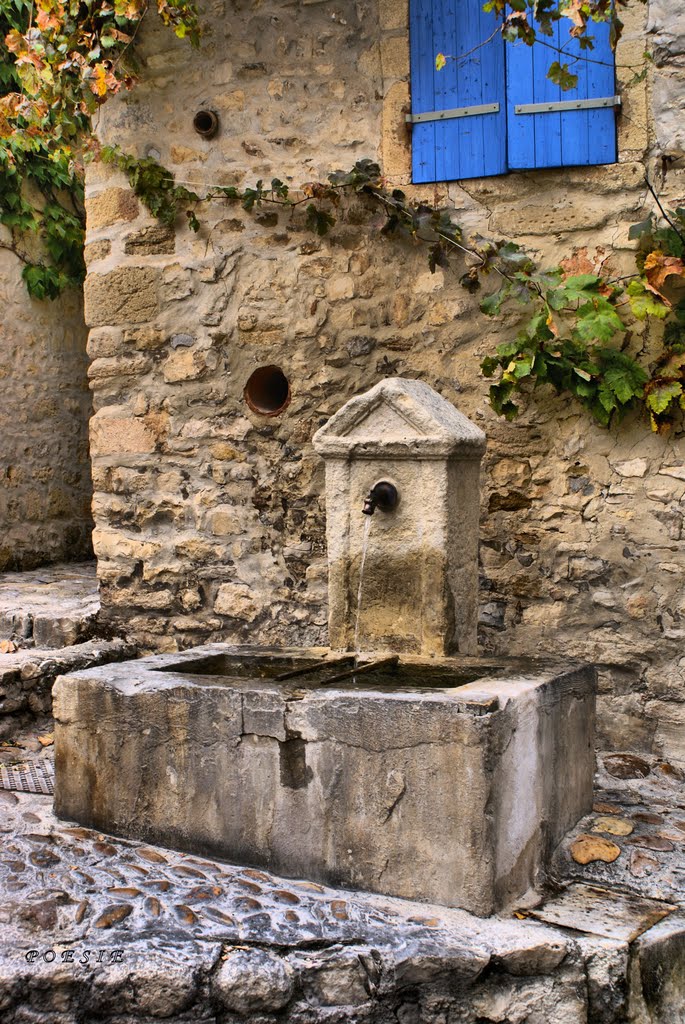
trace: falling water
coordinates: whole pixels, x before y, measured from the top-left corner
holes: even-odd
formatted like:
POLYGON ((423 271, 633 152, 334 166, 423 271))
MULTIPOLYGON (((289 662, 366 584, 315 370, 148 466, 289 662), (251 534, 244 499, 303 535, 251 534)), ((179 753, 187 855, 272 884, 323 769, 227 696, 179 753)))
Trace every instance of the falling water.
POLYGON ((367 555, 368 541, 372 520, 372 516, 365 516, 364 529, 362 543, 358 590, 354 640, 354 653, 358 656, 360 653, 359 636, 360 626, 360 615, 361 609, 364 569, 367 555))

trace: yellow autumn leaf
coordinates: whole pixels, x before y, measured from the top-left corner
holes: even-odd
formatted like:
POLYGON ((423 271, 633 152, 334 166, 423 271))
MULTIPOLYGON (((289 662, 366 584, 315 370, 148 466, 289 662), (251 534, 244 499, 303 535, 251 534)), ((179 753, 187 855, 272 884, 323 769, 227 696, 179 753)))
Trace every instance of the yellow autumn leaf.
POLYGON ((95 66, 94 75, 90 82, 90 87, 93 93, 99 97, 104 97, 107 92, 107 70, 104 64, 101 63, 95 66))
POLYGON ((435 67, 436 71, 440 71, 445 67, 447 62, 444 53, 437 53, 435 60, 435 67))
POLYGON ((554 337, 558 337, 559 331, 557 326, 550 311, 548 314, 546 321, 546 325, 554 337))

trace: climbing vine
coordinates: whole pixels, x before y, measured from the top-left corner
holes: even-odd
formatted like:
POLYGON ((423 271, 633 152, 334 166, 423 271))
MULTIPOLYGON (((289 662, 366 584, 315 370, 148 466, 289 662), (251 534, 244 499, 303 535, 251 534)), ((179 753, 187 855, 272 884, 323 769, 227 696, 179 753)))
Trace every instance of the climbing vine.
POLYGON ((191 229, 199 230, 198 206, 216 200, 238 205, 251 214, 265 203, 303 212, 302 226, 323 237, 336 225, 343 196, 350 192, 366 198, 374 212, 379 206, 385 215, 379 234, 426 245, 429 269, 456 269, 461 286, 473 294, 489 287, 479 306, 483 314, 498 317, 506 306, 525 308, 528 318, 515 337, 484 358, 480 367, 486 377, 497 377, 490 389, 490 403, 498 413, 512 420, 519 413, 516 396, 544 383, 574 396, 604 426, 621 419, 628 410, 641 407, 655 431, 666 432, 685 405, 685 208, 652 214, 629 231, 637 244, 635 273, 615 282, 602 273, 572 273, 570 265, 544 269, 514 241, 466 237, 448 209, 410 201, 401 189, 387 187, 378 165, 369 159, 357 162, 349 172, 336 171, 324 182, 306 182, 296 191, 278 178, 243 189, 216 186, 201 196, 175 184, 172 174, 150 158, 139 161, 110 146, 101 155, 127 174, 133 191, 154 212, 169 224, 184 210, 191 229), (663 322, 661 352, 651 360, 631 354, 632 333, 648 318, 663 322))
MULTIPOLYGON (((0 241, 0 246, 13 252, 23 265, 22 275, 30 294, 39 299, 56 297, 65 287, 81 285, 85 272, 83 257, 83 197, 82 178, 76 171, 68 152, 55 144, 48 132, 59 132, 59 117, 46 106, 43 116, 43 132, 34 131, 30 119, 23 115, 20 69, 10 59, 6 45, 0 44, 0 135, 0 221, 8 230, 6 240, 0 241), (15 110, 11 126, 5 111, 15 110)), ((29 0, 15 0, 0 8, 0 39, 28 30, 30 18, 29 0)), ((87 126, 84 119, 78 127, 83 131, 87 126)))
MULTIPOLYGON (((577 86, 579 76, 572 70, 579 60, 602 64, 589 55, 594 48, 593 25, 609 22, 609 38, 611 47, 614 51, 624 29, 620 14, 630 0, 486 0, 482 10, 496 14, 497 26, 492 35, 464 54, 456 55, 436 54, 435 61, 436 70, 440 71, 451 61, 461 61, 488 43, 498 33, 508 42, 521 41, 529 46, 536 44, 555 54, 556 60, 551 59, 546 76, 563 90, 571 90, 577 86), (568 52, 564 46, 559 47, 547 40, 554 36, 554 26, 563 19, 571 22, 569 33, 570 39, 578 41, 578 46, 584 55, 568 52)), ((651 57, 648 52, 644 52, 640 64, 619 65, 634 71, 633 82, 641 80, 645 77, 651 57)), ((639 0, 644 4, 648 0, 639 0)))
MULTIPOLYGON (((0 221, 9 231, 9 241, 0 241, 0 247, 11 250, 24 265, 22 273, 30 295, 38 299, 55 298, 67 287, 80 285, 85 275, 84 260, 83 163, 97 148, 90 132, 90 117, 107 97, 133 84, 136 68, 132 44, 151 3, 146 0, 4 0, 0 7, 0 221)), ((190 0, 154 0, 158 16, 179 35, 198 43, 199 32, 196 8, 190 0)))
MULTIPOLYGON (((183 212, 191 229, 198 230, 200 204, 211 201, 240 204, 248 213, 267 203, 282 205, 303 216, 303 226, 323 237, 336 225, 343 196, 350 191, 384 213, 381 235, 426 244, 430 269, 456 267, 461 285, 471 292, 484 292, 479 306, 485 315, 498 316, 509 305, 526 309, 526 322, 516 336, 482 361, 483 374, 493 379, 489 397, 494 410, 510 419, 518 415, 517 394, 544 383, 571 394, 605 426, 618 419, 629 409, 642 406, 655 430, 665 431, 685 407, 685 297, 679 290, 685 278, 685 209, 660 210, 630 231, 637 245, 635 274, 621 281, 611 281, 602 272, 572 273, 568 267, 542 268, 513 241, 466 238, 449 210, 410 201, 402 190, 387 187, 375 162, 360 160, 350 172, 333 172, 325 182, 307 182, 296 192, 280 178, 245 189, 214 188, 202 196, 176 183, 171 173, 151 158, 138 159, 109 146, 98 154, 127 174, 132 188, 155 216, 169 225, 183 212), (646 317, 663 322, 661 352, 652 358, 635 350, 632 333, 646 317)), ((99 151, 89 132, 90 117, 109 96, 133 84, 136 74, 134 40, 151 8, 178 36, 199 42, 198 12, 192 0, 6 0, 0 13, 3 63, 0 69, 0 222, 10 230, 11 241, 1 243, 25 263, 23 275, 32 296, 49 299, 83 278, 82 161, 99 151)), ((569 17, 582 49, 592 50, 591 23, 610 20, 613 45, 621 33, 619 12, 627 0, 487 0, 483 7, 498 14, 504 39, 520 39, 529 45, 552 32, 553 22, 569 17)), ((573 88, 573 72, 560 54, 549 75, 564 88, 573 88)))

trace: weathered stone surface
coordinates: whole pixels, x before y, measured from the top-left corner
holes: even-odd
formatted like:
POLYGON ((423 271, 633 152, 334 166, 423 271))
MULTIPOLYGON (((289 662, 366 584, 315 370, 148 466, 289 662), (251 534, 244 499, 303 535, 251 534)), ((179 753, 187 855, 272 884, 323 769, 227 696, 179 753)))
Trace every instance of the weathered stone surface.
POLYGON ((135 220, 139 211, 139 202, 131 190, 118 187, 112 187, 93 195, 87 196, 86 207, 88 229, 92 230, 110 226, 117 222, 135 220))
POLYGON ((213 988, 216 995, 225 1008, 233 1012, 247 1016, 263 1012, 276 1012, 290 1001, 294 989, 292 968, 281 957, 263 950, 254 949, 230 952, 213 979, 213 988))
POLYGON ((260 610, 254 598, 251 588, 240 584, 222 584, 219 588, 214 605, 215 613, 250 622, 256 618, 260 610))
POLYGON ((106 257, 111 253, 111 242, 108 240, 92 241, 85 246, 84 255, 85 260, 88 265, 106 257))
POLYGON ((641 1002, 645 1020, 667 1021, 676 1020, 683 1014, 685 985, 685 912, 671 915, 641 936, 636 943, 637 979, 638 992, 634 995, 634 1003, 637 1013, 637 1006, 641 1002))
POLYGON ((94 457, 128 453, 148 453, 155 450, 157 441, 156 435, 144 419, 132 416, 127 417, 112 415, 112 409, 106 409, 93 417, 90 422, 91 452, 94 457))
POLYGON ((116 268, 105 274, 90 274, 86 281, 84 292, 86 322, 91 326, 144 323, 154 317, 158 308, 158 273, 154 268, 125 266, 116 268))
MULTIPOLYGON (((531 911, 532 916, 541 921, 563 927, 573 927, 586 932, 626 942, 630 942, 675 911, 678 907, 652 899, 625 894, 613 890, 574 882, 559 896, 546 900, 542 908, 531 911)), ((685 1000, 685 991, 681 994, 685 1000)))
POLYGON ((0 249, 0 486, 0 571, 29 569, 47 562, 88 558, 92 553, 90 538, 92 520, 89 509, 92 485, 87 453, 87 421, 92 407, 86 377, 86 336, 81 299, 74 290, 53 301, 39 302, 29 298, 21 274, 23 265, 10 250, 0 249))
POLYGON ((313 446, 326 460, 327 543, 329 563, 329 634, 332 647, 344 650, 389 650, 429 655, 476 654, 478 546, 479 464, 485 444, 484 432, 423 382, 388 378, 346 404, 314 435, 313 446), (391 511, 378 510, 372 519, 359 514, 378 480, 390 481, 397 489, 398 503, 391 511))
POLYGON ((447 659, 438 670, 434 662, 406 662, 403 687, 385 673, 375 681, 312 687, 309 676, 276 685, 268 679, 295 659, 322 657, 320 652, 263 653, 266 681, 250 672, 247 650, 216 645, 173 656, 164 656, 61 678, 55 688, 56 812, 91 826, 319 879, 489 913, 521 897, 535 882, 554 844, 591 804, 594 673, 587 669, 447 659))
POLYGON ((24 573, 9 573, 0 577, 0 638, 14 636, 23 641, 33 641, 36 646, 58 648, 89 639, 94 633, 99 606, 95 562, 66 565, 62 564, 24 573))
MULTIPOLYGON (((667 909, 664 901, 627 899, 623 878, 581 899, 576 884, 567 889, 583 912, 565 918, 563 928, 520 917, 478 919, 462 911, 326 887, 303 879, 283 879, 269 872, 142 845, 56 820, 48 798, 0 790, 4 855, 0 861, 0 997, 4 1024, 72 1024, 88 1018, 108 1024, 135 1024, 162 1019, 181 1024, 218 1019, 261 1021, 277 1017, 286 1024, 378 1024, 386 1021, 475 1024, 525 1020, 567 1024, 673 1024, 683 1018, 682 951, 682 912, 671 910, 660 922, 649 924, 667 909), (133 908, 108 928, 95 927, 107 907, 133 908), (42 860, 60 857, 48 870, 60 872, 49 895, 42 860), (234 1010, 232 1000, 252 1008, 234 1010), (177 915, 178 906, 194 913, 177 915)), ((563 895, 547 900, 551 917, 574 903, 563 895)), ((670 799, 677 791, 672 785, 660 793, 670 799)), ((616 794, 624 817, 632 813, 616 794)))
POLYGON ((124 254, 129 255, 137 255, 141 256, 159 254, 172 254, 175 250, 175 233, 173 227, 160 224, 155 224, 143 228, 126 236, 124 240, 124 254))
POLYGON ((0 655, 0 739, 5 739, 13 734, 19 726, 39 715, 50 712, 52 705, 51 693, 53 684, 59 674, 98 664, 129 658, 134 654, 134 648, 122 640, 100 640, 96 639, 74 644, 68 647, 53 649, 28 648, 12 654, 0 655))

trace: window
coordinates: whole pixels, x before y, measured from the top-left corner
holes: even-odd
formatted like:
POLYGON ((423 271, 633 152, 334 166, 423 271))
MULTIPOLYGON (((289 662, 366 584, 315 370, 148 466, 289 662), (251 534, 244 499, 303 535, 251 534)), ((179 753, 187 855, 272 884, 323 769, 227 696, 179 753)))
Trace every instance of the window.
POLYGON ((501 174, 511 170, 611 163, 617 160, 614 57, 609 44, 609 24, 592 24, 593 50, 583 50, 570 35, 571 22, 564 18, 555 24, 553 37, 541 36, 531 48, 522 42, 504 43, 494 15, 482 11, 483 0, 410 0, 410 36, 412 115, 412 180, 416 183, 451 180, 501 174), (560 48, 570 57, 569 70, 578 75, 578 87, 564 92, 547 78, 548 67, 556 60, 567 61, 548 46, 560 48), (448 60, 445 68, 436 72, 434 59, 439 52, 462 59, 448 60))

